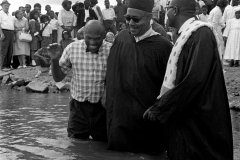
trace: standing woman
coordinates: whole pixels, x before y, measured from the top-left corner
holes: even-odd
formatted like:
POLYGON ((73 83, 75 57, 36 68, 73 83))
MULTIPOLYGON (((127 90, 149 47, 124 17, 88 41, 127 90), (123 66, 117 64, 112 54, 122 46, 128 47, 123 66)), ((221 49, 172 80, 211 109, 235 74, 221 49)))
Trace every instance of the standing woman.
POLYGON ((16 38, 16 40, 14 44, 13 51, 13 55, 14 55, 18 56, 19 64, 20 64, 18 68, 26 68, 25 58, 26 54, 28 57, 30 54, 30 44, 27 42, 22 42, 19 40, 19 36, 21 33, 22 32, 27 32, 29 30, 29 26, 28 21, 27 19, 23 17, 23 12, 19 10, 18 9, 15 13, 16 20, 15 18, 14 23, 14 27, 16 38))
POLYGON ((58 18, 58 25, 59 23, 58 32, 58 41, 59 43, 62 38, 62 33, 64 30, 70 32, 72 37, 74 37, 74 30, 73 30, 76 25, 77 19, 77 18, 74 12, 70 10, 71 8, 72 2, 68 0, 64 0, 62 3, 62 5, 63 9, 59 11, 58 18))
POLYGON ((40 47, 40 43, 42 39, 39 33, 40 33, 40 22, 38 21, 39 17, 39 12, 36 10, 32 10, 30 13, 29 27, 31 36, 32 36, 32 41, 30 43, 30 53, 31 57, 30 55, 32 62, 32 66, 36 66, 36 64, 34 60, 34 54, 40 47))

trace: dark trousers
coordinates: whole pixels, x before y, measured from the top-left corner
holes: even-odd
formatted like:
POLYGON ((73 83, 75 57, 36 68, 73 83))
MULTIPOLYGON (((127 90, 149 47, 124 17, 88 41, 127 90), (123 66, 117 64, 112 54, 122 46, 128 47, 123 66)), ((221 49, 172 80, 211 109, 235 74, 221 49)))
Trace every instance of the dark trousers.
POLYGON ((52 43, 57 43, 57 37, 58 35, 57 30, 53 30, 52 33, 52 43))
POLYGON ((1 68, 10 68, 11 62, 13 51, 13 41, 14 33, 13 31, 2 29, 4 30, 2 30, 5 37, 5 38, 6 39, 2 40, 1 45, 1 51, 2 61, 1 65, 2 64, 1 68))
POLYGON ((70 102, 70 112, 67 132, 68 130, 68 136, 73 138, 82 139, 88 139, 90 135, 91 135, 94 140, 103 141, 107 141, 106 117, 106 111, 103 107, 100 102, 96 103, 91 103, 86 101, 84 102, 78 102, 77 100, 73 99, 70 102))
POLYGON ((105 31, 108 32, 110 31, 115 35, 117 31, 116 27, 113 23, 113 20, 104 20, 104 23, 105 31))
POLYGON ((45 62, 42 57, 34 56, 34 59, 36 63, 36 66, 46 67, 50 67, 51 64, 50 59, 51 58, 44 58, 48 63, 45 62))

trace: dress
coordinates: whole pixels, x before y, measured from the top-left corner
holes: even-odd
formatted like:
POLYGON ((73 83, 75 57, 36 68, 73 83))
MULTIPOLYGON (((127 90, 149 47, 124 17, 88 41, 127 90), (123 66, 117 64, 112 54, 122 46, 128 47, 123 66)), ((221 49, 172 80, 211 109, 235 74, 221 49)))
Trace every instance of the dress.
POLYGON ((226 27, 225 26, 225 24, 223 22, 222 16, 222 12, 219 6, 217 6, 211 10, 208 18, 208 22, 212 24, 218 36, 218 40, 219 44, 218 44, 220 49, 219 54, 221 58, 222 59, 224 52, 224 43, 222 33, 222 28, 226 27))
MULTIPOLYGON (((62 34, 63 30, 61 26, 64 25, 66 27, 71 27, 76 26, 77 18, 74 12, 70 10, 71 11, 68 11, 64 9, 63 9, 59 11, 58 18, 58 25, 59 23, 58 32, 58 44, 62 38, 62 34)), ((73 39, 74 37, 74 30, 72 30, 71 35, 73 39)))
POLYGON ((225 29, 224 32, 223 36, 227 37, 228 38, 227 41, 224 57, 224 59, 227 59, 240 60, 240 42, 239 44, 240 36, 240 19, 232 18, 234 19, 229 20, 225 29))
POLYGON ((106 83, 106 100, 108 141, 109 149, 134 152, 159 152, 163 151, 166 138, 164 135, 164 129, 157 124, 159 123, 152 123, 143 119, 143 114, 155 101, 159 93, 161 84, 163 80, 168 58, 172 48, 172 44, 162 36, 156 35, 143 39, 136 43, 135 39, 128 30, 122 30, 116 38, 111 49, 108 59, 106 83))
MULTIPOLYGON (((22 42, 19 40, 19 36, 22 31, 18 31, 15 33, 16 39, 15 43, 14 41, 13 55, 28 55, 29 57, 30 53, 30 43, 26 42, 22 42)), ((26 28, 24 29, 29 29, 28 20, 25 18, 23 18, 23 19, 19 21, 20 20, 15 19, 14 21, 14 25, 15 29, 21 29, 26 28)))
POLYGON ((37 35, 37 31, 39 35, 40 31, 40 23, 37 21, 33 19, 32 18, 29 22, 29 27, 30 33, 32 37, 32 41, 30 43, 30 49, 36 51, 41 47, 40 44, 40 40, 37 35))

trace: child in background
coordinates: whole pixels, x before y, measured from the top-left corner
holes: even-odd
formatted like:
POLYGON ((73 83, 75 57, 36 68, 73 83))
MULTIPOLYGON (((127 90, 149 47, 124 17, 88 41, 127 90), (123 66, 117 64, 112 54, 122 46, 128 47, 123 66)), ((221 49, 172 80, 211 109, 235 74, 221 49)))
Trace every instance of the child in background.
POLYGON ((108 32, 106 35, 105 41, 110 42, 108 43, 113 43, 115 38, 114 34, 112 32, 108 32))
POLYGON ((230 64, 229 65, 230 67, 235 66, 236 68, 239 64, 238 62, 240 59, 240 45, 239 41, 240 37, 240 7, 237 7, 235 10, 235 18, 231 19, 228 21, 225 29, 223 34, 223 38, 226 43, 226 47, 224 57, 225 60, 230 60, 230 64))
POLYGON ((51 10, 50 13, 50 17, 51 19, 49 23, 52 27, 52 43, 57 43, 58 42, 57 39, 57 35, 58 21, 59 20, 55 19, 55 15, 54 11, 51 10))
POLYGON ((199 15, 199 19, 204 22, 208 22, 208 16, 210 15, 207 14, 208 10, 208 8, 205 4, 204 7, 203 5, 201 9, 202 13, 202 14, 199 15))
POLYGON ((62 34, 62 40, 60 41, 60 45, 63 51, 67 46, 68 45, 73 42, 75 41, 71 38, 71 33, 67 31, 63 31, 62 34))
POLYGON ((199 14, 201 14, 200 6, 198 2, 196 2, 196 15, 197 19, 200 19, 199 14))
POLYGON ((80 28, 77 32, 76 38, 72 39, 75 41, 81 40, 84 39, 84 26, 80 28))
POLYGON ((47 47, 48 45, 52 43, 52 26, 49 24, 50 20, 49 16, 45 14, 46 15, 42 15, 40 18, 41 23, 40 26, 41 31, 42 35, 41 48, 43 47, 47 47))

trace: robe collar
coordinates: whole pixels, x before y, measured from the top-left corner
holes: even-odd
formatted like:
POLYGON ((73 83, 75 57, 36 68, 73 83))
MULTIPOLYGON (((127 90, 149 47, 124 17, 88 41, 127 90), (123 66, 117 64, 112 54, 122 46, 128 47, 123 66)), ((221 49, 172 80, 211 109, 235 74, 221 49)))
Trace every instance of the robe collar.
POLYGON ((155 35, 161 35, 159 33, 155 32, 152 28, 151 26, 150 28, 147 32, 140 36, 139 37, 135 36, 134 36, 136 43, 142 40, 155 35))
POLYGON ((197 20, 195 19, 197 18, 193 17, 191 18, 186 21, 185 22, 180 28, 178 32, 178 35, 180 35, 184 30, 188 28, 191 23, 193 23, 193 21, 197 20))

